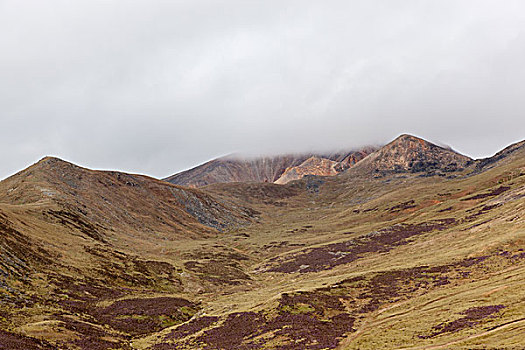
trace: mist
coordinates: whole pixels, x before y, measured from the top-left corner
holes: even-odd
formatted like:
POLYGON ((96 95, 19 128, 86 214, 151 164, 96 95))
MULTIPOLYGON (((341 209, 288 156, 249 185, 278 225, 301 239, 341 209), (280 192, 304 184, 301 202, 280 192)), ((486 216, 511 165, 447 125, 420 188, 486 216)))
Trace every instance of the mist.
POLYGON ((525 139, 525 3, 521 1, 341 1, 319 2, 291 1, 83 1, 62 1, 0 0, 0 119, 3 133, 0 139, 1 179, 50 154, 95 169, 113 169, 164 177, 213 158, 231 153, 268 154, 348 149, 371 144, 385 144, 402 133, 411 133, 436 143, 445 144, 466 155, 477 158, 489 156, 513 142, 525 139))

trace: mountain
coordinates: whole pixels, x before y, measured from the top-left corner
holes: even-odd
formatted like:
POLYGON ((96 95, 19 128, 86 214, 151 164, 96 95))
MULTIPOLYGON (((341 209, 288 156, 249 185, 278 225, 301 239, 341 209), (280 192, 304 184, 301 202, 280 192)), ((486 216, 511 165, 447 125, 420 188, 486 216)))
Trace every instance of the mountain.
POLYGON ((358 163, 357 169, 368 169, 381 174, 406 173, 444 174, 463 170, 471 164, 473 160, 450 149, 438 146, 420 138, 411 135, 403 134, 382 148, 374 152, 358 163))
POLYGON ((204 233, 214 231, 209 228, 222 229, 248 221, 251 213, 240 208, 230 208, 227 203, 219 203, 201 191, 179 187, 146 176, 110 171, 95 171, 83 168, 56 158, 46 157, 31 167, 1 182, 0 187, 0 202, 14 204, 27 204, 48 202, 68 209, 81 220, 100 223, 101 227, 114 227, 125 226, 127 230, 155 230, 185 234, 185 231, 204 233))
POLYGON ((243 182, 272 182, 283 183, 291 181, 286 179, 297 179, 305 175, 320 175, 324 173, 328 175, 334 175, 350 167, 377 148, 371 147, 365 147, 356 151, 343 151, 331 153, 286 155, 248 158, 234 155, 215 159, 191 169, 168 177, 163 180, 177 185, 195 187, 200 187, 216 183, 243 182), (308 169, 315 171, 316 167, 311 167, 312 160, 303 165, 309 158, 314 158, 313 162, 337 163, 334 167, 335 172, 325 171, 309 174, 308 169), (279 179, 288 171, 285 179, 279 179))
MULTIPOLYGON (((519 349, 523 347, 525 298, 525 151, 520 142, 498 153, 490 160, 473 160, 413 136, 403 135, 336 176, 305 176, 284 184, 253 182, 214 183, 198 189, 179 186, 144 176, 108 171, 89 170, 55 158, 44 159, 0 183, 0 349, 282 349, 519 349)), ((302 165, 316 171, 340 165, 347 156, 332 157, 309 157, 289 169, 302 165)))
POLYGON ((475 168, 477 173, 489 169, 506 160, 510 158, 523 156, 525 152, 525 141, 521 141, 513 144, 498 152, 494 156, 482 159, 476 160, 475 168))
POLYGON ((310 157, 298 166, 288 167, 283 173, 275 182, 277 184, 283 184, 287 183, 291 181, 300 179, 307 175, 328 176, 333 176, 339 173, 340 171, 338 167, 340 163, 326 158, 310 157))
MULTIPOLYGON (((0 183, 0 299, 2 306, 0 324, 16 319, 21 307, 42 309, 36 318, 28 317, 27 322, 36 322, 45 328, 39 317, 52 317, 51 330, 56 326, 68 334, 78 334, 80 328, 82 341, 68 346, 86 348, 107 348, 126 341, 119 333, 125 325, 114 325, 114 331, 106 332, 82 322, 100 322, 108 313, 94 314, 89 310, 99 310, 92 303, 99 300, 114 299, 121 295, 168 293, 180 293, 189 285, 197 286, 195 272, 189 271, 183 277, 177 266, 165 258, 166 254, 181 254, 196 243, 256 220, 257 212, 249 208, 241 207, 223 199, 219 200, 202 191, 177 186, 145 176, 109 171, 96 171, 83 168, 56 158, 46 157, 37 163, 5 180, 0 183), (91 315, 81 321, 66 318, 77 313, 91 315), (114 340, 89 340, 89 332, 114 340), (52 314, 65 315, 54 319, 52 314), (176 253, 165 252, 174 248, 176 253)), ((56 348, 57 344, 47 345, 32 338, 25 338, 23 329, 16 333, 0 331, 0 344, 11 344, 8 349, 56 348)), ((196 305, 180 298, 158 299, 168 307, 183 306, 193 311, 196 305)), ((234 266, 229 269, 237 273, 238 268, 234 266)), ((184 319, 187 315, 172 316, 184 319)))
POLYGON ((287 155, 283 156, 252 158, 244 158, 234 155, 213 160, 186 171, 168 177, 164 180, 177 185, 195 187, 200 187, 215 183, 242 182, 273 182, 278 179, 287 167, 297 165, 303 162, 308 156, 287 155))
POLYGON ((358 162, 377 149, 373 147, 368 147, 360 150, 348 153, 344 152, 321 156, 313 156, 296 166, 288 167, 275 182, 277 184, 285 184, 291 181, 300 179, 308 175, 321 176, 334 176, 354 166, 358 162))

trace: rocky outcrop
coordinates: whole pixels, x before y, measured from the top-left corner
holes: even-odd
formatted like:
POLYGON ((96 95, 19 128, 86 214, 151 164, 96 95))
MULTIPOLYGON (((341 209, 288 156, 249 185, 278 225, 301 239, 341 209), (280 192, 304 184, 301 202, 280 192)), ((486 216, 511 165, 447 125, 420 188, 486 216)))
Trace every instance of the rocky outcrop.
POLYGON ((352 167, 369 154, 370 154, 377 149, 373 147, 367 147, 357 151, 336 153, 319 156, 312 156, 299 165, 298 166, 288 167, 280 177, 274 182, 277 184, 285 184, 291 181, 300 179, 308 175, 327 176, 334 176, 352 167))
POLYGON ((274 182, 280 184, 284 184, 294 180, 300 179, 307 175, 333 176, 339 173, 338 168, 339 162, 334 161, 324 158, 315 157, 311 157, 305 161, 298 166, 287 168, 281 177, 274 182))
POLYGON ((237 155, 233 155, 213 160, 186 171, 176 174, 164 179, 164 180, 177 185, 193 187, 200 187, 216 183, 245 182, 273 182, 280 177, 287 167, 299 165, 310 156, 308 155, 283 155, 271 157, 246 158, 237 155))
POLYGON ((470 158, 460 154, 450 149, 438 146, 415 136, 403 134, 382 148, 368 156, 356 165, 356 168, 363 169, 379 173, 425 173, 430 175, 435 174, 444 174, 463 170, 474 161, 470 158))

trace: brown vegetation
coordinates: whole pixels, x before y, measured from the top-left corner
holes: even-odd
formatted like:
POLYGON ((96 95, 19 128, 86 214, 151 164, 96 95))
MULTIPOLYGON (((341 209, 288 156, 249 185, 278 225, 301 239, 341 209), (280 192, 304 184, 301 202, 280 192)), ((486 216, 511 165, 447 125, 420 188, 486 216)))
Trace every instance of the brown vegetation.
POLYGON ((284 186, 271 183, 227 183, 192 190, 138 175, 84 169, 50 157, 0 183, 0 349, 132 349, 369 349, 425 347, 458 348, 519 348, 525 328, 523 317, 525 294, 525 206, 525 148, 516 147, 479 167, 468 158, 413 137, 403 136, 380 151, 358 162, 342 175, 331 177, 307 176, 284 186))

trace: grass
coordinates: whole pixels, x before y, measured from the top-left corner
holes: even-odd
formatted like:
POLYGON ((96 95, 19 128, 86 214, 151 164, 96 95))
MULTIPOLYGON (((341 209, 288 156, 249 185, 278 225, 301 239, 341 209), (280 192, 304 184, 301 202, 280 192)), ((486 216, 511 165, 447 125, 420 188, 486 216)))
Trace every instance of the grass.
MULTIPOLYGON (((396 175, 372 179, 351 173, 325 179, 318 192, 309 190, 302 181, 283 186, 268 184, 232 184, 211 186, 205 189, 208 195, 233 207, 251 208, 259 213, 251 224, 233 227, 230 231, 217 232, 193 222, 178 221, 165 212, 160 218, 152 218, 149 210, 135 212, 116 224, 110 214, 105 221, 103 207, 89 218, 88 226, 47 218, 44 213, 73 210, 70 196, 65 204, 51 200, 26 183, 31 182, 62 194, 34 173, 24 184, 28 197, 11 190, 12 201, 3 198, 0 210, 8 219, 10 227, 28 240, 28 246, 18 246, 2 236, 0 243, 29 266, 27 283, 17 279, 6 279, 7 283, 21 293, 21 304, 1 303, 2 329, 50 341, 54 345, 74 349, 76 339, 84 336, 117 342, 121 348, 147 349, 159 343, 197 349, 199 343, 222 344, 227 348, 260 342, 262 348, 315 348, 315 341, 340 349, 493 348, 519 348, 525 324, 522 320, 525 314, 525 258, 519 257, 525 246, 525 157, 516 157, 480 174, 449 179, 438 177, 426 178, 413 175, 396 175), (182 306, 151 316, 133 313, 118 315, 112 321, 97 316, 96 311, 135 300, 139 303, 161 297, 182 298, 199 306, 182 306), (339 247, 324 254, 326 259, 338 259, 341 253, 355 254, 345 264, 318 264, 318 268, 301 273, 294 269, 284 272, 268 269, 326 247, 339 247), (382 234, 387 238, 393 231, 386 228, 410 227, 445 219, 454 219, 453 223, 441 229, 425 230, 389 243, 387 249, 353 249, 371 242, 382 234), (238 314, 247 319, 243 332, 232 334, 231 343, 216 334, 238 314), (462 321, 470 308, 505 306, 487 317, 462 321), (143 328, 139 335, 117 325, 118 317, 134 318, 143 328), (333 331, 324 338, 312 331, 309 337, 301 331, 329 324, 333 331), (434 334, 445 325, 466 325, 453 331, 434 334), (82 234, 85 228, 94 227, 100 236, 82 234), (181 337, 165 339, 168 334, 178 331, 181 337), (468 266, 467 262, 474 258, 482 259, 468 266), (502 186, 509 187, 505 192, 495 191, 502 186), (182 327, 195 331, 187 334, 182 327), (148 325, 153 317, 155 326, 148 325)), ((97 193, 114 202, 128 203, 129 199, 114 197, 105 190, 88 188, 89 202, 79 203, 89 207, 103 205, 96 197, 97 193)), ((126 187, 131 198, 149 208, 164 203, 163 195, 142 201, 134 189, 126 187)), ((143 178, 132 180, 155 191, 161 191, 162 185, 143 178)), ((106 174, 102 179, 110 186, 112 177, 106 174)), ((12 178, 1 186, 14 187, 12 178)), ((66 221, 75 217, 68 214, 60 216, 66 221)), ((98 173, 88 173, 96 179, 98 173)))

